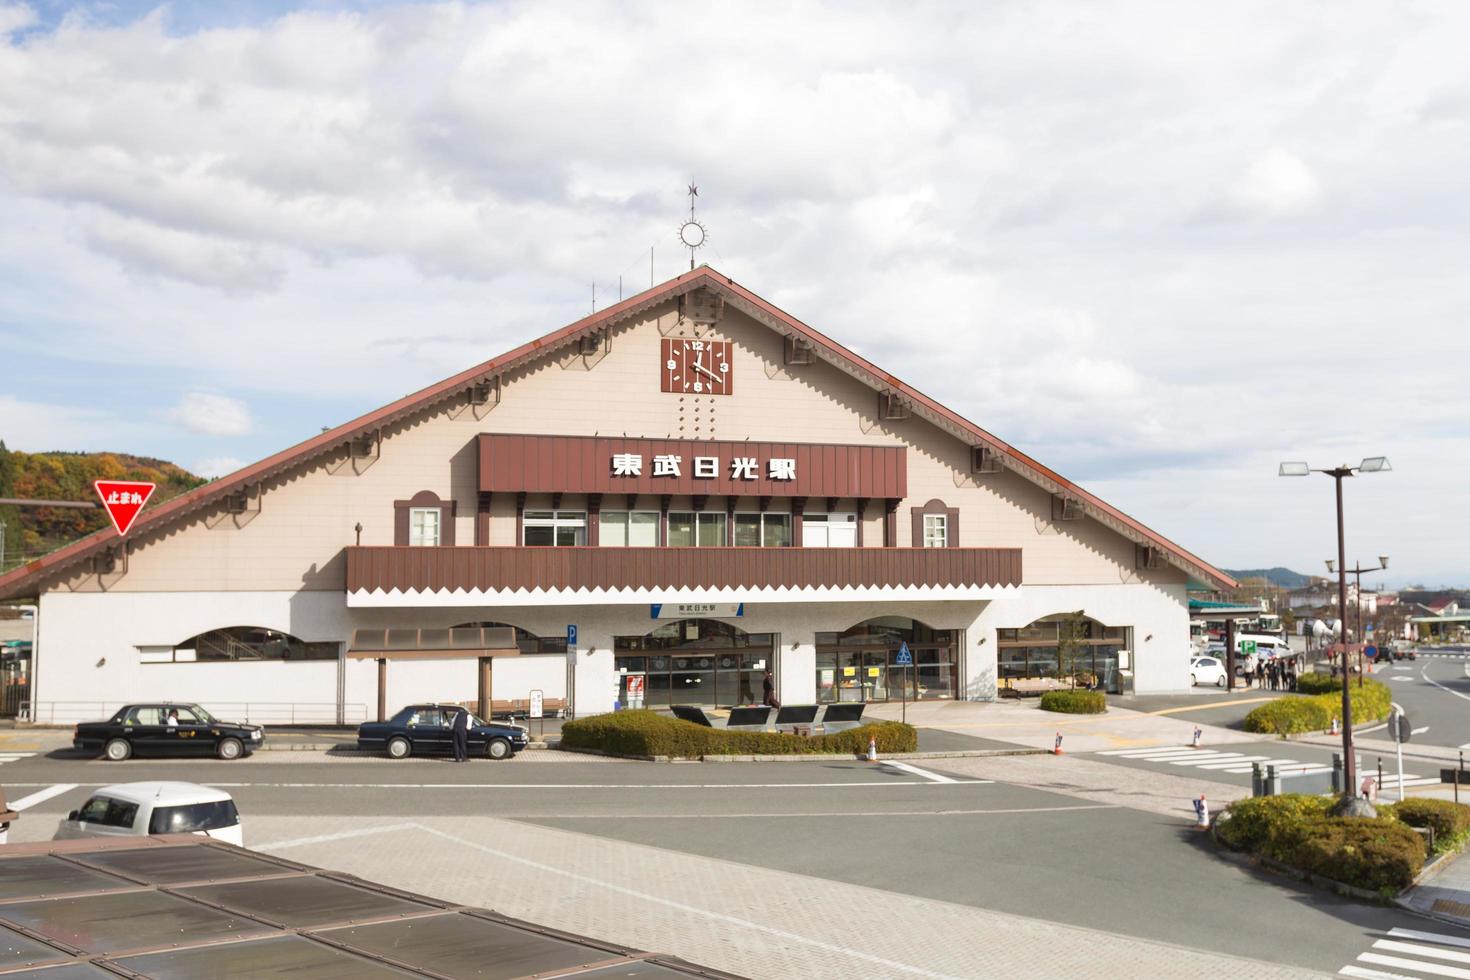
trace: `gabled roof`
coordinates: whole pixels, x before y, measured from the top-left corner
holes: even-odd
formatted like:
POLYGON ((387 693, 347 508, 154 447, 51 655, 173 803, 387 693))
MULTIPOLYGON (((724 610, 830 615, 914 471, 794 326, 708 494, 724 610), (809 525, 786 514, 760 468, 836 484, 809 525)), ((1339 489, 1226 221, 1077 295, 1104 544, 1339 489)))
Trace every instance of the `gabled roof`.
MULTIPOLYGON (((1234 579, 1001 440, 708 266, 702 266, 457 374, 142 513, 130 532, 135 536, 219 503, 231 494, 321 456, 339 451, 356 439, 469 390, 527 362, 703 286, 749 316, 784 335, 806 341, 816 355, 878 390, 899 397, 913 412, 960 439, 987 448, 1002 457, 1005 465, 1052 492, 1074 498, 1088 515, 1135 542, 1158 549, 1176 566, 1218 588, 1235 588, 1234 579)), ((107 527, 0 577, 0 599, 34 595, 42 579, 62 572, 118 543, 119 534, 107 527)))

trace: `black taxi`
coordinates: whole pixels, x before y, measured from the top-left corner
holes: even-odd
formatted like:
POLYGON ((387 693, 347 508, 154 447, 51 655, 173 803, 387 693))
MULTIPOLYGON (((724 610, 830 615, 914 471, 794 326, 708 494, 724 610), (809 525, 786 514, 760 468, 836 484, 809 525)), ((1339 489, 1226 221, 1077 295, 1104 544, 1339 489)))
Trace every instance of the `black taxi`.
MULTIPOLYGON (((405 707, 387 721, 362 723, 358 728, 358 748, 369 751, 386 751, 391 758, 401 759, 413 754, 428 755, 448 754, 452 752, 452 725, 454 714, 463 709, 455 705, 419 704, 405 707)), ((511 758, 529 744, 529 735, 524 727, 483 721, 471 715, 467 733, 467 748, 471 756, 479 755, 498 760, 511 758)))
POLYGON ((216 719, 197 704, 163 702, 126 705, 107 720, 79 723, 74 728, 73 746, 76 750, 104 755, 109 761, 123 761, 133 756, 194 756, 213 755, 225 761, 247 756, 264 744, 263 727, 216 719))

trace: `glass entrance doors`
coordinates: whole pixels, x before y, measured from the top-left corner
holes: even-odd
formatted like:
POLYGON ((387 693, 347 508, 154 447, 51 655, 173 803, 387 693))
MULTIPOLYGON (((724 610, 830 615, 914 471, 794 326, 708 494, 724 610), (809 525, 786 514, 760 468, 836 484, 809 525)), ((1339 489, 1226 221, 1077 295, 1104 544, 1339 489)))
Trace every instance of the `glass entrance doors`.
POLYGON ((855 626, 842 633, 818 633, 816 654, 817 696, 820 703, 942 699, 956 697, 958 631, 936 630, 916 621, 900 617, 882 617, 855 626), (907 646, 911 665, 897 664, 899 650, 907 646))
POLYGON ((722 707, 757 704, 762 700, 764 674, 774 670, 775 634, 747 632, 718 620, 681 620, 663 624, 644 636, 615 636, 615 669, 618 675, 619 699, 624 706, 655 708, 683 705, 722 707))

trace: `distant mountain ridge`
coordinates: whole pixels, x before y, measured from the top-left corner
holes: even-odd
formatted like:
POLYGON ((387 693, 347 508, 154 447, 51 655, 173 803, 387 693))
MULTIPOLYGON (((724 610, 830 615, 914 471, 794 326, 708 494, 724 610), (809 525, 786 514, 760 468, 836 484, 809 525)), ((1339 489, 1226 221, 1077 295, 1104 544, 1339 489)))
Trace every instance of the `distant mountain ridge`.
POLYGON ((1225 569, 1226 573, 1240 581, 1251 579, 1264 579, 1274 586, 1290 590, 1300 589, 1310 583, 1311 577, 1280 566, 1267 569, 1247 569, 1243 570, 1225 569))
MULTIPOLYGON (((28 453, 7 450, 0 440, 0 498, 19 498, 91 501, 96 499, 93 480, 126 480, 156 483, 157 488, 148 505, 147 510, 209 481, 172 463, 157 459, 110 452, 86 453, 62 452, 28 453)), ((104 510, 0 506, 0 523, 5 524, 4 571, 109 525, 109 520, 104 510)))

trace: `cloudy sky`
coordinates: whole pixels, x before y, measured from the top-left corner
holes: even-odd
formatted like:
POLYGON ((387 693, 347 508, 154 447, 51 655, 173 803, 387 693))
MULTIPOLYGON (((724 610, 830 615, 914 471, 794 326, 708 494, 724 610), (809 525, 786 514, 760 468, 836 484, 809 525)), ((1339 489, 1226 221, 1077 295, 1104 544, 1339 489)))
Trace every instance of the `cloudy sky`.
POLYGON ((13 449, 130 450, 219 475, 587 313, 594 279, 602 302, 648 284, 650 245, 658 280, 681 271, 673 234, 692 177, 712 236, 702 258, 1215 563, 1229 568, 1282 564, 1315 574, 1335 548, 1331 481, 1277 479, 1281 458, 1324 466, 1387 453, 1395 471, 1348 484, 1349 559, 1393 555, 1391 583, 1470 583, 1465 515, 1470 499, 1470 62, 1470 8, 1460 3, 1033 3, 833 4, 104 2, 0 1, 0 435, 13 449))

